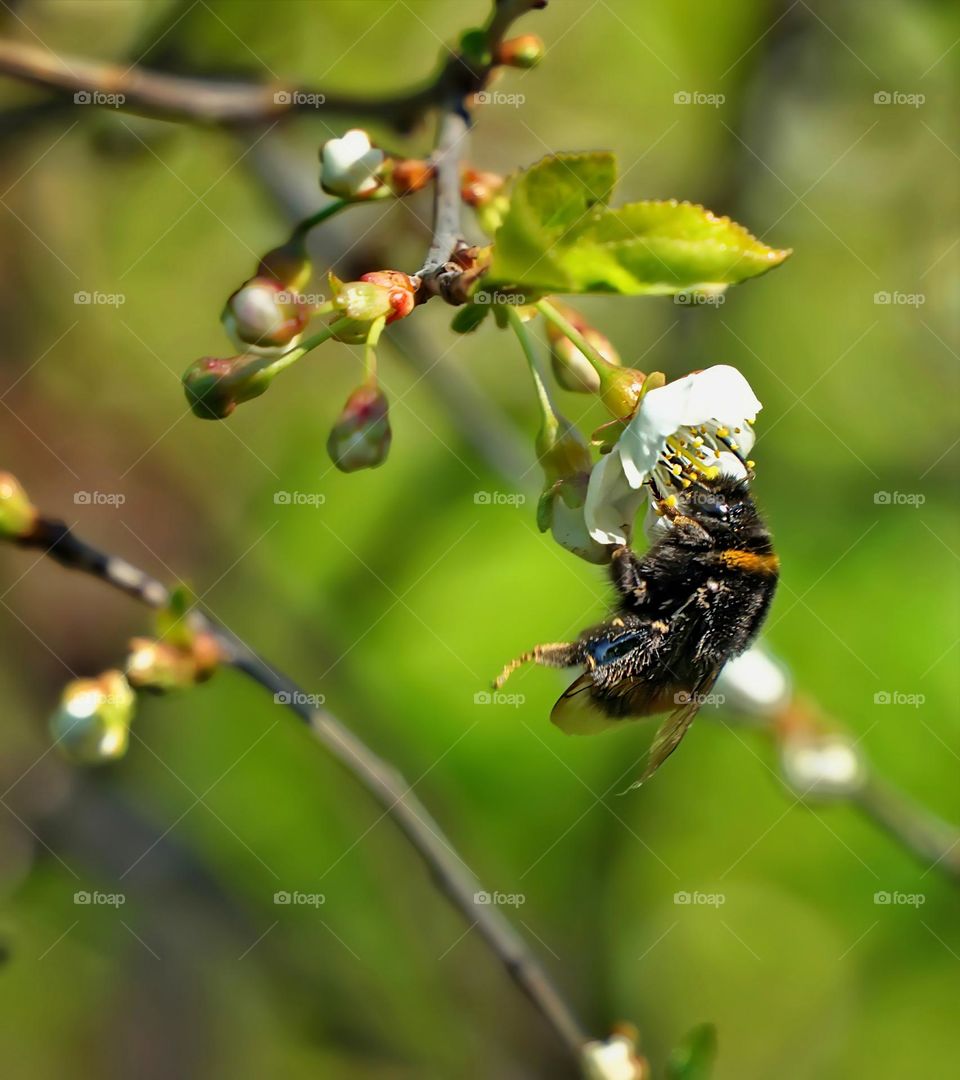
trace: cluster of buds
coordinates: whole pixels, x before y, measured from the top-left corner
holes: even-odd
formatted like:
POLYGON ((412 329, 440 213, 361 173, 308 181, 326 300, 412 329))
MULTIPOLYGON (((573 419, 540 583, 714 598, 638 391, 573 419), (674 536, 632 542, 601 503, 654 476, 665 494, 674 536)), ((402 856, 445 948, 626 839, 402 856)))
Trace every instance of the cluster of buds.
POLYGON ((222 660, 222 651, 216 638, 204 629, 197 629, 191 623, 189 612, 192 599, 186 590, 178 589, 173 594, 168 606, 158 614, 158 638, 137 637, 131 640, 124 670, 110 669, 96 678, 74 680, 65 687, 59 707, 50 718, 50 729, 57 746, 68 760, 84 765, 102 764, 123 756, 128 749, 130 729, 134 716, 137 690, 161 693, 191 687, 209 678, 222 660))
POLYGON ((348 472, 377 467, 386 460, 392 439, 387 398, 378 383, 376 375, 376 345, 383 327, 410 314, 416 304, 418 280, 398 270, 381 270, 365 274, 357 281, 343 282, 330 274, 334 308, 339 316, 335 336, 342 341, 365 344, 367 353, 367 377, 351 394, 328 436, 327 449, 332 462, 341 471, 348 472))
POLYGON ((227 300, 221 319, 224 327, 236 347, 241 351, 263 355, 276 356, 296 345, 310 320, 314 308, 300 292, 311 276, 311 266, 301 238, 297 238, 272 250, 261 259, 254 275, 240 286, 227 300))

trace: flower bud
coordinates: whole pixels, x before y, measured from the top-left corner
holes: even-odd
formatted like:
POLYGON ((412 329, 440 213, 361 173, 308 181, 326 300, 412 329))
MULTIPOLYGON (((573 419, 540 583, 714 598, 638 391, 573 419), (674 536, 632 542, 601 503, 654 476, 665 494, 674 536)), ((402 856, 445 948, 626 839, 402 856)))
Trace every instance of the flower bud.
POLYGON ((17 479, 11 473, 3 472, 0 475, 0 538, 13 539, 25 536, 32 530, 37 518, 37 512, 17 479))
POLYGON ((859 791, 866 781, 866 770, 858 749, 851 740, 836 732, 789 735, 781 744, 781 765, 785 782, 799 798, 825 800, 847 798, 859 791))
POLYGON ((327 443, 328 454, 336 467, 343 472, 352 472, 361 469, 378 467, 386 460, 392 436, 389 424, 387 399, 375 381, 370 381, 363 384, 351 393, 340 416, 331 430, 327 443))
MULTIPOLYGON (((546 326, 550 349, 553 373, 559 385, 570 391, 584 393, 598 393, 601 383, 600 376, 582 351, 561 331, 551 323, 547 322, 546 326)), ((562 308, 562 314, 610 365, 619 366, 621 362, 617 351, 607 337, 591 325, 578 313, 570 309, 562 308)))
POLYGON ((393 311, 389 287, 385 285, 361 280, 357 281, 336 283, 334 302, 336 308, 346 317, 361 323, 370 323, 379 318, 389 316, 393 311))
POLYGON ((260 395, 268 388, 272 376, 266 369, 265 358, 243 354, 228 358, 204 357, 192 364, 183 375, 182 380, 186 397, 194 414, 202 419, 224 419, 234 411, 236 405, 260 395))
POLYGON ((461 198, 468 205, 475 209, 480 227, 489 235, 494 235, 501 225, 509 207, 509 200, 503 192, 505 181, 503 177, 493 173, 467 168, 462 172, 461 187, 461 198))
POLYGON ((135 695, 126 678, 120 671, 110 670, 95 679, 80 679, 72 681, 64 689, 59 707, 50 719, 50 730, 61 752, 70 760, 78 764, 98 764, 122 757, 128 746, 130 724, 134 713, 135 695))
POLYGON ((413 310, 416 300, 417 283, 408 274, 395 270, 383 270, 363 274, 360 280, 365 283, 380 285, 389 290, 390 311, 386 319, 387 324, 407 316, 413 310))
POLYGON ((537 524, 542 532, 549 530, 559 545, 589 562, 601 564, 609 561, 609 549, 592 539, 584 519, 584 506, 592 461, 588 445, 574 424, 554 412, 547 415, 537 439, 537 454, 544 472, 545 486, 537 506, 537 524))
POLYGON ((581 1050, 581 1067, 585 1080, 649 1080, 650 1074, 647 1062, 637 1052, 635 1034, 624 1032, 617 1032, 605 1041, 594 1040, 586 1043, 581 1050))
POLYGON ((627 417, 633 413, 642 395, 646 374, 636 369, 618 367, 611 365, 600 374, 600 384, 599 395, 601 400, 611 414, 618 418, 627 417))
POLYGON ((467 205, 476 208, 487 204, 502 191, 505 181, 503 177, 495 173, 468 168, 463 169, 461 176, 461 198, 467 205))
POLYGON ((434 166, 428 161, 417 159, 404 159, 393 162, 387 181, 393 193, 400 197, 415 193, 421 190, 431 183, 435 174, 434 166))
POLYGON ((328 140, 321 149, 321 185, 327 193, 345 199, 360 199, 368 197, 379 189, 382 182, 380 176, 385 160, 383 151, 372 146, 369 137, 365 131, 353 128, 339 138, 328 140))
POLYGON ((545 54, 545 46, 541 38, 535 34, 525 34, 507 40, 501 43, 497 53, 496 60, 499 64, 512 67, 527 69, 535 67, 543 58, 545 54))
POLYGON ((168 641, 145 638, 135 638, 131 640, 126 672, 129 682, 138 689, 146 689, 162 692, 189 687, 212 676, 220 658, 220 648, 211 634, 200 633, 194 635, 189 648, 181 647, 168 641))
POLYGON ((720 675, 716 686, 727 707, 737 712, 764 719, 774 716, 783 711, 791 703, 792 695, 790 675, 785 665, 776 658, 762 644, 755 644, 747 651, 727 662, 720 675))
POLYGON ((244 283, 228 300, 221 317, 225 329, 236 347, 242 350, 251 346, 272 349, 293 347, 302 334, 310 318, 309 310, 301 301, 298 293, 277 279, 265 276, 257 276, 244 283))

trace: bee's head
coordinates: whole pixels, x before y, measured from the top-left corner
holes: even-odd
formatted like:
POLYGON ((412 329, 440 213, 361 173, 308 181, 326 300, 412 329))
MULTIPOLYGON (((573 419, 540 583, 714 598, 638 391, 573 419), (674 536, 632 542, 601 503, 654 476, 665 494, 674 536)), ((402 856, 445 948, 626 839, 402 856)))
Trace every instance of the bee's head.
POLYGON ((685 490, 678 498, 678 510, 684 515, 693 519, 717 541, 732 544, 742 544, 752 539, 768 538, 767 530, 760 518, 749 492, 747 481, 728 476, 722 476, 710 483, 696 484, 685 490))

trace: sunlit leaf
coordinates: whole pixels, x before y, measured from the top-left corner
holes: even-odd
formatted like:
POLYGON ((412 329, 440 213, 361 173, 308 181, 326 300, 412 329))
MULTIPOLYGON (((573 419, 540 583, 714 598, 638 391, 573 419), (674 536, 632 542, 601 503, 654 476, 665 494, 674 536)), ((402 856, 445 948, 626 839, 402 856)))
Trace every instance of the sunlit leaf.
POLYGON ((548 157, 517 177, 510 192, 510 207, 495 238, 493 261, 483 285, 498 288, 512 286, 535 294, 562 293, 672 294, 694 290, 716 291, 762 273, 780 264, 791 252, 766 246, 740 225, 696 205, 675 200, 637 202, 615 209, 606 206, 615 178, 615 160, 609 153, 548 157))

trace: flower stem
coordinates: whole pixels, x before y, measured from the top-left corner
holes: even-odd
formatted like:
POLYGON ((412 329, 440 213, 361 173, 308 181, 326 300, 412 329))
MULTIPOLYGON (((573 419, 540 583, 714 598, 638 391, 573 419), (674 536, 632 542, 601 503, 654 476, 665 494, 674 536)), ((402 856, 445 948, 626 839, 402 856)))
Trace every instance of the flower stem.
POLYGON ((547 300, 541 300, 534 305, 541 315, 569 339, 584 355, 601 377, 608 371, 611 365, 590 342, 547 300))
POLYGON ((353 321, 348 318, 344 317, 326 326, 301 342, 297 346, 265 365, 264 370, 272 376, 287 368, 303 356, 328 340, 341 330, 346 328, 353 321))
POLYGON ((291 240, 302 240, 315 227, 334 216, 351 204, 349 200, 337 199, 328 204, 312 215, 301 221, 296 225, 291 234, 291 240))
POLYGON ((540 406, 545 431, 558 429, 556 410, 548 389, 543 379, 531 337, 521 317, 513 305, 506 305, 507 319, 519 342, 526 358, 535 387, 540 406))
POLYGON ((386 323, 386 316, 380 316, 371 325, 364 348, 365 371, 368 382, 375 383, 377 375, 377 362, 376 347, 386 323))

